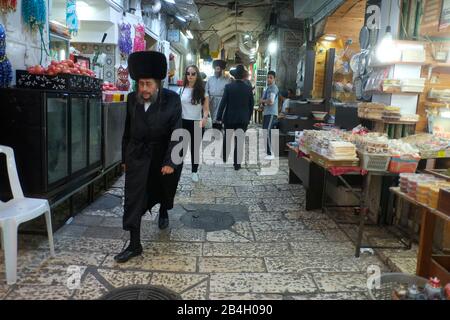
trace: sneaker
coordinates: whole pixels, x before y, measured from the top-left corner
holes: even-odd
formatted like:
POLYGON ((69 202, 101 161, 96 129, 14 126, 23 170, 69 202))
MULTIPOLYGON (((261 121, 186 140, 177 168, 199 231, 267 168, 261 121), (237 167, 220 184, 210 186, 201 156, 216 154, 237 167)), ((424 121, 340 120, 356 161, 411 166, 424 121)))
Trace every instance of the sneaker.
POLYGON ((192 176, 192 181, 196 183, 199 182, 199 178, 198 173, 193 173, 192 176))
POLYGON ((269 160, 275 160, 275 156, 273 155, 268 155, 263 159, 271 161, 269 160))

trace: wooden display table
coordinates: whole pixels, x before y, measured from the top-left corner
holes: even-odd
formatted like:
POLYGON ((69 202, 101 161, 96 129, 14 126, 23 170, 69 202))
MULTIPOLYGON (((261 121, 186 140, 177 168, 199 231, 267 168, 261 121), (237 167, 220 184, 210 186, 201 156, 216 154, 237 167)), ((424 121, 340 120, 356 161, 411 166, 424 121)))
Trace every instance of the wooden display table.
MULTIPOLYGON (((340 222, 335 220, 328 210, 332 208, 355 208, 355 206, 341 205, 336 205, 327 203, 327 179, 330 175, 336 177, 342 182, 346 189, 350 191, 359 202, 359 220, 355 223, 346 222, 343 224, 358 224, 358 236, 355 242, 355 256, 359 257, 362 249, 401 249, 410 248, 411 244, 403 243, 404 247, 378 246, 369 245, 362 244, 364 231, 368 214, 370 184, 373 176, 396 176, 397 174, 386 172, 367 171, 363 170, 359 167, 359 161, 334 161, 316 153, 310 152, 309 157, 305 157, 303 152, 297 147, 288 146, 290 150, 289 155, 289 183, 296 183, 301 181, 306 191, 306 210, 322 209, 323 212, 327 214, 339 225, 340 222), (363 184, 361 192, 354 189, 345 177, 355 175, 363 177, 363 184)), ((344 228, 342 231, 347 234, 344 228)))
POLYGON ((433 241, 436 219, 442 219, 445 221, 450 222, 450 216, 415 200, 415 199, 400 191, 400 188, 391 188, 391 191, 405 201, 421 208, 422 220, 419 245, 419 249, 417 259, 417 269, 416 271, 417 275, 425 278, 438 277, 443 284, 450 283, 450 255, 433 255, 432 249, 433 241))

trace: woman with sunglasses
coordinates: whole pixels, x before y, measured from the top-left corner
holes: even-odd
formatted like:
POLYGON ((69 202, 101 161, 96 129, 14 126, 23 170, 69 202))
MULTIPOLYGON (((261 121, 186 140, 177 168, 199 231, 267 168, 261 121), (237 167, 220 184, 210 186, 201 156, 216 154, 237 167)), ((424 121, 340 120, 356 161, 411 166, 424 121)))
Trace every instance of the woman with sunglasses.
POLYGON ((185 143, 183 147, 184 157, 188 146, 186 145, 190 140, 190 144, 192 167, 192 179, 194 183, 199 181, 198 171, 200 159, 200 148, 202 144, 203 133, 209 116, 209 98, 204 86, 198 67, 194 65, 190 65, 186 69, 183 88, 180 90, 180 94, 182 105, 182 115, 183 129, 187 130, 190 135, 190 139, 184 139, 185 143))

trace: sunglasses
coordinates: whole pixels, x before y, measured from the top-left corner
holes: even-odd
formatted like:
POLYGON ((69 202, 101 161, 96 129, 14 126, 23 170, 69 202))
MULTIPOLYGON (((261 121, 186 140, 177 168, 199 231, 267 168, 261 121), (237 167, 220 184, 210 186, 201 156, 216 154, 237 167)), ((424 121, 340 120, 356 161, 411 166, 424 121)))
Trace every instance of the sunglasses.
POLYGON ((195 76, 198 74, 196 72, 190 73, 191 72, 186 72, 186 76, 195 76))

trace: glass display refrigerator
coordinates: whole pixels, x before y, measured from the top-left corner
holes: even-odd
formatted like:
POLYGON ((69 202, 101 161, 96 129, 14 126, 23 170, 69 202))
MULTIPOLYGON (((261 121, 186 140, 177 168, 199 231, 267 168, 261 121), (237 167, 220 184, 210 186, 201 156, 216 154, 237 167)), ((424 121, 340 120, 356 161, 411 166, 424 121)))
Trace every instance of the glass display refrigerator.
MULTIPOLYGON (((1 89, 0 94, 0 99, 2 103, 0 110, 0 143, 14 148, 19 177, 26 196, 41 197, 49 199, 62 196, 83 181, 102 169, 102 100, 101 93, 81 93, 46 91, 27 89, 1 89)), ((0 193, 4 199, 7 188, 0 186, 0 193)))

